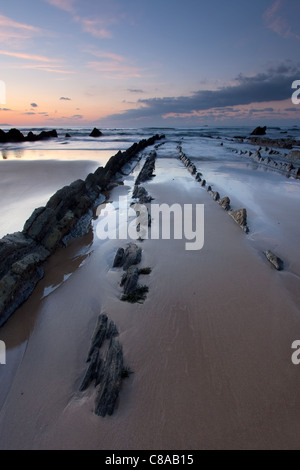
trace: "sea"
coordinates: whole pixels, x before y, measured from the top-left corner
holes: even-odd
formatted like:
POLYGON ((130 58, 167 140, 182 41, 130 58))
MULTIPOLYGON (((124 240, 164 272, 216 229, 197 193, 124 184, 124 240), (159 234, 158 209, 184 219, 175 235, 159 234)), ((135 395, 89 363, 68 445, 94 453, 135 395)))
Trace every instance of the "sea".
MULTIPOLYGON (((279 244, 278 240, 288 232, 295 231, 281 218, 289 216, 294 217, 300 206, 300 179, 288 178, 272 169, 257 165, 244 152, 257 150, 259 146, 253 146, 247 139, 243 141, 236 137, 249 137, 254 127, 202 127, 166 128, 158 127, 136 128, 101 128, 102 136, 98 138, 89 137, 92 129, 80 127, 57 128, 58 138, 35 142, 1 144, 0 152, 0 237, 12 232, 21 230, 25 222, 35 208, 45 205, 52 194, 65 185, 79 178, 83 179, 99 166, 104 166, 111 156, 115 155, 119 150, 124 151, 134 143, 157 134, 164 134, 166 138, 163 145, 158 149, 158 158, 176 159, 178 155, 177 145, 181 146, 184 152, 195 164, 213 190, 230 197, 233 208, 247 207, 250 223, 250 237, 262 239, 267 238, 273 240, 272 246, 279 244), (284 226, 286 230, 278 230, 284 226)), ((300 126, 290 127, 269 127, 265 136, 273 139, 288 138, 298 140, 299 144, 295 149, 300 149, 300 126)), ((50 128, 25 128, 19 128, 25 136, 30 130, 37 134, 50 128)), ((290 150, 280 148, 278 157, 284 159, 290 150)), ((261 151, 262 156, 268 156, 269 149, 264 147, 261 151)), ((300 226, 298 232, 293 234, 298 240, 300 235, 300 226)))
MULTIPOLYGON (((164 128, 160 127, 134 128, 100 128, 103 135, 99 138, 94 138, 89 136, 91 129, 82 127, 62 128, 57 128, 58 138, 35 142, 27 142, 19 144, 3 144, 0 148, 1 159, 61 159, 67 160, 90 159, 104 160, 119 150, 125 150, 134 143, 142 139, 146 139, 156 134, 165 134, 168 142, 173 143, 184 142, 188 144, 188 148, 194 158, 208 151, 210 157, 214 157, 215 149, 223 142, 231 142, 236 136, 249 137, 254 127, 212 127, 205 126, 194 128, 164 128), (72 138, 66 138, 66 134, 70 134, 72 138)), ((287 138, 298 139, 300 144, 300 125, 291 127, 267 127, 267 138, 287 138)), ((19 130, 25 135, 30 131, 37 134, 50 128, 32 128, 24 127, 19 130)), ((216 153, 222 153, 226 160, 226 151, 216 153)))

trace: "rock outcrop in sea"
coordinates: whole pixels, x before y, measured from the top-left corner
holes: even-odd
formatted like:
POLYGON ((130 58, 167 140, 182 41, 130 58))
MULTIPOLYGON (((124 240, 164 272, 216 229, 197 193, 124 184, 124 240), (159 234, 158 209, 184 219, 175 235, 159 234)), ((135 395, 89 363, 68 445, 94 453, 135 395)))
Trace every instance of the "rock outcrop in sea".
POLYGON ((20 130, 16 129, 10 129, 7 133, 0 129, 0 143, 15 143, 28 142, 32 142, 54 138, 58 137, 57 130, 47 131, 43 131, 37 135, 30 131, 25 137, 20 130))
POLYGON ((101 131, 99 129, 95 128, 94 128, 90 134, 90 138, 91 137, 97 138, 103 135, 101 131))
POLYGON ((253 130, 251 134, 251 135, 256 136, 262 136, 266 134, 267 127, 266 126, 262 127, 259 126, 253 130))

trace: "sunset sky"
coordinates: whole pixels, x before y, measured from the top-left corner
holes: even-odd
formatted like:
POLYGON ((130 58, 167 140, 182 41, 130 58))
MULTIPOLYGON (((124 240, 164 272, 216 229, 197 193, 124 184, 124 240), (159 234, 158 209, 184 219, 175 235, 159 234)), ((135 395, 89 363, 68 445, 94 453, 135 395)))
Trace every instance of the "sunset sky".
POLYGON ((126 0, 0 0, 0 81, 6 85, 6 100, 0 104, 0 126, 88 126, 92 125, 121 127, 223 125, 272 124, 297 124, 300 116, 300 105, 293 105, 291 100, 293 80, 300 80, 300 0, 126 0))

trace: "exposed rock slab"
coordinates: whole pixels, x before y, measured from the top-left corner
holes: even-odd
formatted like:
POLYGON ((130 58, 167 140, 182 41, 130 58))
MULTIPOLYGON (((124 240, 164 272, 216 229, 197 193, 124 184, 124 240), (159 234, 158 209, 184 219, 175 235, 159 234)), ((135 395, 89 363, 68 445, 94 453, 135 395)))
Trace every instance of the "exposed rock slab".
POLYGON ((230 198, 226 196, 227 197, 224 197, 218 200, 218 202, 224 210, 228 211, 229 209, 230 211, 230 198))
POLYGON ((117 252, 114 259, 113 266, 115 268, 123 267, 125 260, 125 251, 123 248, 119 248, 117 251, 117 252))
POLYGON ((228 213, 234 220, 242 229, 244 231, 247 233, 248 233, 249 229, 247 225, 247 211, 244 207, 243 209, 235 210, 229 210, 228 213))
POLYGON ((95 414, 104 417, 107 415, 112 415, 114 411, 116 402, 118 398, 123 380, 126 376, 123 359, 123 351, 122 346, 119 341, 115 339, 118 334, 117 328, 113 321, 109 321, 107 315, 101 314, 98 319, 96 328, 92 339, 88 357, 89 365, 86 372, 80 387, 80 391, 84 391, 89 387, 92 382, 95 382, 95 386, 98 387, 95 403, 95 414), (106 352, 104 352, 105 348, 106 345, 106 352))
POLYGON ((157 156, 156 151, 152 151, 149 156, 148 156, 142 169, 136 180, 135 185, 138 185, 146 181, 147 181, 153 177, 153 173, 155 168, 155 161, 157 156))
POLYGON ((283 261, 272 252, 273 251, 267 250, 265 253, 265 255, 268 260, 276 270, 280 270, 279 271, 283 269, 284 265, 283 261))
POLYGON ((138 199, 140 204, 145 204, 150 203, 153 199, 149 194, 145 188, 141 186, 135 186, 134 188, 132 197, 135 199, 138 199))
POLYGON ((141 262, 142 254, 142 250, 136 244, 132 243, 130 243, 126 249, 124 254, 125 256, 123 267, 124 270, 127 270, 130 266, 139 264, 141 262))
POLYGON ((123 360, 123 351, 122 346, 118 340, 112 339, 104 362, 101 369, 102 369, 100 384, 95 404, 95 414, 104 418, 107 413, 110 417, 113 414, 116 402, 120 392, 123 376, 124 367, 123 360))

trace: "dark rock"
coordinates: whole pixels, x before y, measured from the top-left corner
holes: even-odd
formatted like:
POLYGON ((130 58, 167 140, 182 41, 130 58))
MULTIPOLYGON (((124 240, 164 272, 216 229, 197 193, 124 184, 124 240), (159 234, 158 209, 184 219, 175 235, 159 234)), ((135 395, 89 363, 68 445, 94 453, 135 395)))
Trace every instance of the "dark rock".
POLYGON ((46 206, 54 211, 57 218, 59 221, 65 215, 67 211, 71 210, 76 209, 82 196, 85 195, 86 188, 85 187, 85 183, 81 180, 77 180, 70 185, 66 186, 59 190, 51 197, 46 206))
POLYGON ((244 230, 247 234, 249 230, 247 224, 247 212, 245 208, 237 210, 233 211, 233 210, 228 211, 228 213, 243 230, 244 230))
POLYGON ((139 203, 141 204, 145 204, 150 203, 153 199, 148 193, 146 189, 143 187, 139 186, 135 186, 134 189, 132 197, 136 199, 139 199, 139 203))
POLYGON ((191 174, 194 175, 197 173, 197 170, 195 165, 191 163, 188 167, 188 172, 189 170, 191 174))
POLYGON ((36 141, 37 140, 37 136, 34 133, 30 131, 27 136, 26 139, 27 141, 32 142, 36 141))
POLYGON ((126 248, 125 253, 125 260, 123 266, 123 270, 127 270, 130 266, 139 264, 141 262, 142 252, 141 248, 139 248, 136 244, 130 243, 128 247, 126 248))
POLYGON ((123 248, 119 248, 117 251, 113 264, 114 269, 115 268, 118 268, 123 266, 125 261, 125 252, 123 248))
POLYGON ((28 238, 22 232, 17 232, 13 234, 7 235, 0 240, 0 278, 8 272, 11 268, 12 264, 25 256, 36 248, 36 246, 32 239, 28 238))
POLYGON ((267 127, 266 126, 262 127, 258 127, 252 131, 251 135, 256 136, 261 136, 266 134, 267 127))
POLYGON ((153 172, 155 168, 155 163, 156 157, 157 155, 155 151, 152 151, 149 156, 148 156, 142 169, 136 180, 135 185, 137 185, 150 179, 153 177, 153 172))
POLYGON ((133 266, 130 266, 127 271, 123 274, 121 282, 121 286, 124 287, 124 294, 126 295, 135 294, 135 293, 137 289, 139 276, 139 269, 133 266))
POLYGON ((221 206, 223 209, 227 211, 230 210, 230 201, 229 197, 225 197, 223 198, 218 200, 218 202, 221 206))
POLYGON ((112 338, 102 369, 101 379, 95 405, 95 414, 104 417, 107 415, 112 415, 118 398, 121 387, 124 366, 123 363, 123 352, 122 347, 118 340, 112 338))
POLYGON ((108 319, 107 315, 103 314, 101 314, 98 318, 97 325, 92 338, 91 343, 90 350, 89 350, 87 362, 91 360, 94 351, 100 349, 106 337, 107 329, 108 319))
POLYGON ((54 210, 50 208, 41 207, 36 209, 31 216, 26 222, 24 226, 23 233, 37 242, 41 242, 49 231, 51 229, 56 225, 57 221, 54 210))
POLYGON ((90 135, 90 137, 92 137, 96 138, 102 136, 102 132, 98 129, 96 128, 94 128, 90 135))
MULTIPOLYGON (((248 138, 252 145, 264 146, 288 149, 292 149, 294 145, 298 145, 298 141, 294 139, 272 139, 265 137, 253 136, 248 138)), ((263 150, 260 146, 259 151, 263 150)))
POLYGON ((91 357, 89 366, 87 370, 79 390, 82 392, 86 390, 94 379, 96 379, 96 374, 98 366, 99 351, 98 347, 93 353, 91 357))
POLYGON ((286 157, 288 161, 295 163, 300 163, 300 151, 298 150, 293 150, 286 157))
POLYGON ((64 237, 62 241, 65 246, 67 246, 69 242, 73 239, 81 238, 82 237, 88 233, 91 225, 91 219, 92 221, 93 214, 92 210, 89 210, 88 212, 79 219, 73 229, 64 237))
POLYGON ((15 129, 10 129, 6 135, 6 141, 9 142, 22 142, 25 140, 24 136, 19 130, 15 129))
POLYGON ((56 129, 51 131, 43 131, 37 136, 36 140, 46 140, 52 138, 57 138, 58 136, 56 129))
POLYGON ((71 138, 71 135, 68 133, 66 133, 65 138, 71 138))
POLYGON ((201 184, 202 187, 205 187, 206 185, 206 181, 207 180, 203 179, 200 184, 201 184))
POLYGON ((110 321, 107 330, 106 335, 106 339, 110 339, 119 335, 118 329, 113 321, 110 321))
POLYGON ((6 133, 2 130, 0 128, 0 141, 1 143, 5 143, 7 138, 6 133))
POLYGON ((271 263, 276 270, 282 270, 284 266, 284 264, 282 260, 269 250, 268 249, 265 253, 265 255, 270 263, 271 263))
POLYGON ((213 192, 212 196, 215 201, 218 201, 220 198, 220 196, 218 192, 216 191, 214 192, 213 192))
POLYGON ((44 275, 42 264, 49 255, 49 253, 38 248, 36 251, 27 255, 13 264, 10 271, 0 279, 0 327, 4 324, 11 315, 30 295, 39 281, 44 275))

